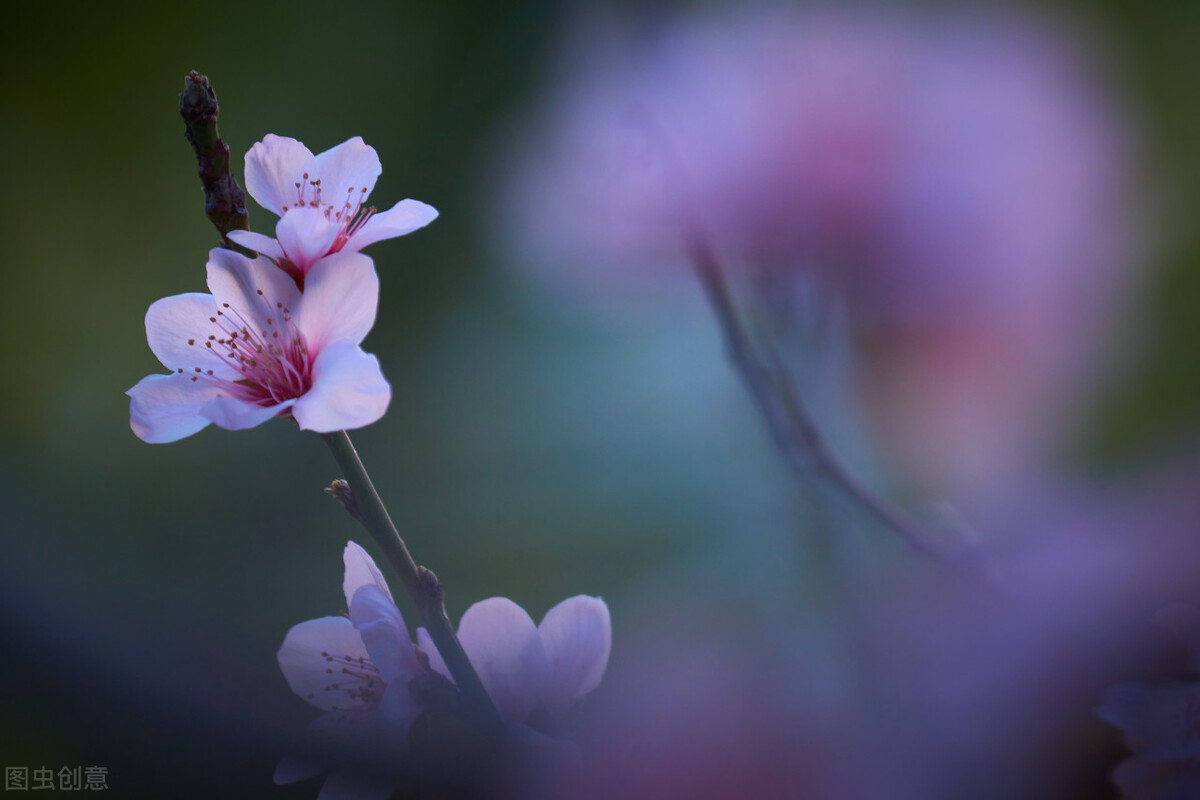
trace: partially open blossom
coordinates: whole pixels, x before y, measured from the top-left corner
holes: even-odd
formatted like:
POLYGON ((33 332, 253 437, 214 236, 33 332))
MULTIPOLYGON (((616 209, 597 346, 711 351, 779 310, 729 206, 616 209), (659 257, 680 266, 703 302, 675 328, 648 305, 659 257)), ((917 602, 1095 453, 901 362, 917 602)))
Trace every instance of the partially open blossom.
POLYGON ((301 294, 294 281, 264 258, 250 259, 230 250, 212 249, 207 267, 210 294, 190 293, 164 298, 153 303, 146 314, 146 333, 151 350, 172 373, 150 375, 129 390, 131 428, 143 440, 154 443, 176 441, 213 423, 230 430, 250 428, 278 415, 291 415, 302 429, 325 432, 362 427, 382 417, 392 394, 375 357, 364 352, 359 346, 375 322, 379 283, 370 258, 356 253, 337 253, 314 264, 308 276, 306 293, 301 294))
MULTIPOLYGON (((428 670, 420 661, 401 614, 396 607, 386 583, 371 557, 356 543, 348 542, 343 555, 345 570, 343 589, 350 617, 334 616, 305 621, 290 629, 277 655, 279 666, 292 690, 311 704, 327 712, 310 726, 315 751, 362 745, 366 750, 358 754, 363 761, 388 760, 405 751, 409 727, 419 711, 408 682, 428 670)), ((329 776, 324 794, 355 798, 388 797, 392 782, 346 766, 329 776)), ((282 784, 302 780, 328 770, 320 758, 291 756, 280 761, 274 780, 282 784)))
POLYGON ((402 236, 428 224, 437 217, 437 210, 422 202, 407 198, 383 213, 365 204, 382 170, 376 151, 356 136, 316 156, 296 139, 270 134, 251 148, 245 158, 247 190, 261 206, 280 216, 275 239, 249 231, 231 231, 229 237, 237 243, 273 259, 288 272, 303 277, 321 257, 344 250, 355 251, 380 240, 402 236))
MULTIPOLYGON (((458 638, 502 717, 509 723, 525 723, 535 711, 545 710, 553 727, 562 725, 572 705, 599 685, 606 669, 611 648, 611 621, 607 606, 600 598, 579 595, 563 601, 548 611, 538 626, 520 606, 507 598, 495 597, 475 603, 464 614, 458 629, 458 638)), ((437 652, 427 631, 419 627, 417 634, 421 650, 429 655, 431 667, 448 678, 450 674, 437 652)))

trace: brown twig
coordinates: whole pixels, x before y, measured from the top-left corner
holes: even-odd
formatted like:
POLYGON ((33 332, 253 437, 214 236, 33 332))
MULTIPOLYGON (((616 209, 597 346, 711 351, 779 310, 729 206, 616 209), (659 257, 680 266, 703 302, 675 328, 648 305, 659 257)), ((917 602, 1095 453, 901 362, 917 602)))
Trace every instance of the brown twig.
POLYGON ((254 254, 231 241, 227 235, 230 230, 249 230, 248 215, 245 205, 245 193, 230 172, 230 148, 220 137, 217 127, 219 108, 216 96, 206 76, 192 70, 185 78, 185 90, 180 96, 180 113, 186 125, 185 134, 197 157, 198 173, 204 189, 206 214, 221 235, 223 246, 250 256, 254 254))

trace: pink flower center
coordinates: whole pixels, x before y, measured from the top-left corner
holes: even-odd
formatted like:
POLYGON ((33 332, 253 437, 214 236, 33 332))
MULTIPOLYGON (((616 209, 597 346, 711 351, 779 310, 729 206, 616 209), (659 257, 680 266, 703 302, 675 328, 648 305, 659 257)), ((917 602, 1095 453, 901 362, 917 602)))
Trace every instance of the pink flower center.
POLYGON ((348 187, 339 207, 322 199, 321 179, 311 179, 309 173, 305 172, 300 180, 295 183, 297 201, 290 206, 284 205, 281 210, 285 213, 290 209, 304 206, 322 209, 326 219, 339 225, 339 229, 332 245, 326 255, 340 251, 351 237, 358 232, 370 217, 378 210, 374 207, 362 207, 368 193, 368 187, 362 187, 356 191, 354 187, 348 187))
MULTIPOLYGON (((210 319, 211 331, 200 338, 188 338, 188 345, 197 348, 201 357, 200 365, 190 367, 193 381, 202 381, 219 387, 233 397, 254 405, 269 406, 304 395, 312 387, 312 360, 303 336, 291 321, 291 311, 281 302, 272 302, 260 288, 256 292, 264 307, 264 328, 258 330, 226 302, 210 319), (242 377, 234 379, 214 377, 214 368, 205 368, 214 361, 237 368, 242 377)), ((183 374, 187 369, 178 367, 177 372, 183 374)))

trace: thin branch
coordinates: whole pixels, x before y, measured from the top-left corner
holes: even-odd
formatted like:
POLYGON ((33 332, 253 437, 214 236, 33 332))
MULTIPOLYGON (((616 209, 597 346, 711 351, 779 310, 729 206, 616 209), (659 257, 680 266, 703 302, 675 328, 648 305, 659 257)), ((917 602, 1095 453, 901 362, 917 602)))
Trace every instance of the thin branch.
POLYGON ((701 236, 694 234, 687 241, 688 252, 725 335, 729 356, 762 413, 772 437, 791 469, 801 478, 817 476, 838 490, 921 553, 943 559, 950 558, 946 550, 898 510, 876 495, 854 476, 834 454, 800 398, 775 352, 770 350, 773 370, 766 365, 755 349, 739 317, 730 291, 721 269, 711 249, 701 236))
POLYGON ((342 431, 322 435, 343 473, 352 493, 356 518, 362 523, 389 560, 465 700, 492 741, 498 743, 504 732, 504 723, 461 645, 445 611, 443 588, 433 572, 415 563, 370 479, 347 433, 342 431))

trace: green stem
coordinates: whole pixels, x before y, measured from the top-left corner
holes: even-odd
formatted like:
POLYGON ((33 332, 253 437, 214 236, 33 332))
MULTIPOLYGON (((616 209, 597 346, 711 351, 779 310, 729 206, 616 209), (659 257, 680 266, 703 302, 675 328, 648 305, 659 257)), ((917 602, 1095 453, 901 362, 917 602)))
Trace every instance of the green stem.
POLYGON ((468 706, 492 740, 498 742, 504 731, 504 723, 461 645, 445 611, 442 588, 435 575, 429 570, 416 564, 399 534, 369 477, 347 433, 341 431, 322 435, 352 490, 358 517, 391 563, 468 706))

